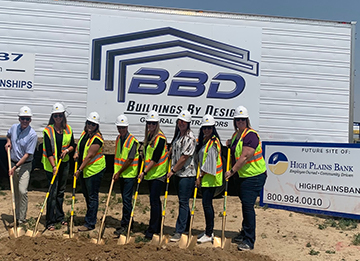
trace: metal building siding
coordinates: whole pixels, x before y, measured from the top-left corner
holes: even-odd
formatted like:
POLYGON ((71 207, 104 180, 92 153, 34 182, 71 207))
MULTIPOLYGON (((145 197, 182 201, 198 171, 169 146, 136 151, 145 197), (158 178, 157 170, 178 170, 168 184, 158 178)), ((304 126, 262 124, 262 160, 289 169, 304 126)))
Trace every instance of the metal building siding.
POLYGON ((18 97, 12 97, 6 94, 11 90, 4 89, 0 91, 1 114, 5 115, 3 123, 0 127, 0 132, 4 135, 11 124, 16 123, 19 108, 24 105, 29 105, 35 115, 31 124, 40 136, 49 119, 52 106, 55 102, 62 101, 68 106, 71 115, 68 119, 69 124, 75 129, 82 129, 86 113, 88 68, 89 58, 90 15, 85 13, 83 8, 40 3, 5 1, 0 11, 0 44, 10 51, 14 52, 18 50, 24 53, 35 53, 35 67, 34 86, 32 91, 24 90, 17 91, 18 97))

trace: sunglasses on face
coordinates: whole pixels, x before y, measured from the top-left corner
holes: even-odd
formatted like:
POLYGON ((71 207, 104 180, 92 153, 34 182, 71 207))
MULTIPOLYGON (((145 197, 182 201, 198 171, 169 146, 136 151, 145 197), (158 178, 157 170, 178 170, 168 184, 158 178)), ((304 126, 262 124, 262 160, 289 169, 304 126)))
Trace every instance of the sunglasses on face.
POLYGON ((63 118, 63 114, 55 114, 54 113, 53 118, 57 118, 60 117, 58 118, 63 118))
POLYGON ((205 126, 204 125, 203 130, 212 130, 213 126, 205 126))
POLYGON ((29 121, 32 119, 29 117, 20 117, 20 120, 23 121, 29 121))
POLYGON ((126 129, 126 127, 124 126, 117 126, 118 129, 126 129))
POLYGON ((157 125, 157 122, 146 122, 147 125, 157 125))
POLYGON ((246 118, 237 118, 234 120, 239 121, 246 121, 246 118))
POLYGON ((88 121, 87 120, 86 124, 94 127, 95 126, 98 124, 88 121))

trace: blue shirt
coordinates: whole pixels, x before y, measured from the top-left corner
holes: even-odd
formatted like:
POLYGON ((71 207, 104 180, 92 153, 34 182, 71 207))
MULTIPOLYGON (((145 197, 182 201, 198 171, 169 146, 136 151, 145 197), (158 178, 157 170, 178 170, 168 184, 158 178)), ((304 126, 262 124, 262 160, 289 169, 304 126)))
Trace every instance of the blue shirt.
POLYGON ((7 137, 11 140, 11 151, 10 149, 11 160, 17 162, 28 152, 29 156, 26 162, 31 161, 33 160, 33 156, 37 143, 37 135, 35 131, 29 126, 23 130, 21 130, 21 125, 19 124, 14 124, 9 130, 7 133, 7 137))

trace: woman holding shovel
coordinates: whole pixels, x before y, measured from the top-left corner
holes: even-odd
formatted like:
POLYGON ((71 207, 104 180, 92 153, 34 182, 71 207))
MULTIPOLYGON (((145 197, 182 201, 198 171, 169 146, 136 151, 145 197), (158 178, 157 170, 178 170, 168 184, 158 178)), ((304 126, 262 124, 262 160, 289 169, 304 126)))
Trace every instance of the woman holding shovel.
POLYGON ((168 154, 166 142, 166 137, 160 129, 159 123, 160 119, 158 113, 155 111, 150 111, 146 117, 145 137, 144 144, 145 167, 143 172, 139 174, 139 179, 143 178, 148 181, 150 196, 150 219, 149 226, 145 233, 145 238, 152 239, 153 235, 160 233, 161 225, 162 208, 161 203, 160 196, 164 186, 168 169, 168 154))
POLYGON ((196 170, 194 162, 194 154, 196 146, 196 137, 190 128, 191 120, 191 115, 189 111, 185 110, 178 115, 176 125, 174 136, 171 144, 172 158, 172 166, 171 170, 167 175, 168 178, 175 174, 175 182, 177 190, 179 202, 179 212, 176 224, 175 232, 169 241, 175 242, 179 241, 182 233, 186 232, 189 228, 190 216, 189 200, 192 194, 194 187, 196 176, 196 170))
POLYGON ((197 152, 201 171, 199 177, 196 181, 196 186, 201 187, 202 197, 202 202, 205 216, 206 228, 204 232, 199 235, 197 242, 199 243, 212 242, 214 236, 213 232, 214 224, 214 211, 212 202, 215 193, 216 187, 222 186, 223 178, 223 173, 221 155, 221 145, 220 138, 215 127, 215 121, 212 116, 207 114, 202 119, 202 124, 200 129, 196 151, 197 152))
POLYGON ((65 106, 61 103, 55 103, 53 106, 51 115, 47 126, 43 132, 43 151, 42 162, 50 185, 52 178, 56 171, 56 167, 61 157, 62 161, 50 192, 46 207, 46 228, 51 231, 55 231, 55 224, 61 222, 62 225, 67 225, 63 209, 64 194, 66 186, 69 170, 69 154, 73 151, 75 146, 72 128, 67 123, 65 112, 65 106))
POLYGON ((75 152, 74 159, 78 161, 79 168, 75 174, 76 178, 80 178, 81 185, 83 194, 85 198, 87 207, 87 212, 85 216, 85 224, 77 229, 80 232, 93 230, 97 221, 97 214, 99 202, 99 191, 102 178, 106 168, 105 155, 104 157, 103 151, 104 141, 101 133, 99 129, 100 117, 97 112, 91 112, 89 115, 85 124, 84 130, 81 135, 75 152))
POLYGON ((238 243, 238 249, 242 251, 254 249, 256 220, 254 206, 256 200, 265 183, 267 177, 266 170, 266 165, 263 157, 261 144, 259 136, 256 131, 251 128, 248 111, 245 107, 240 106, 236 108, 234 116, 234 127, 235 131, 231 139, 227 141, 227 144, 231 149, 233 167, 225 173, 226 180, 236 173, 237 173, 239 177, 235 182, 242 205, 242 214, 243 218, 241 231, 233 240, 238 243))
POLYGON ((117 127, 119 134, 116 140, 115 156, 114 161, 114 179, 116 182, 119 178, 123 202, 121 225, 114 233, 116 236, 120 237, 121 234, 127 230, 127 226, 129 225, 132 207, 132 201, 133 189, 138 173, 139 152, 138 154, 139 143, 137 139, 127 130, 129 125, 127 117, 124 115, 119 115, 117 118, 115 123, 117 127))

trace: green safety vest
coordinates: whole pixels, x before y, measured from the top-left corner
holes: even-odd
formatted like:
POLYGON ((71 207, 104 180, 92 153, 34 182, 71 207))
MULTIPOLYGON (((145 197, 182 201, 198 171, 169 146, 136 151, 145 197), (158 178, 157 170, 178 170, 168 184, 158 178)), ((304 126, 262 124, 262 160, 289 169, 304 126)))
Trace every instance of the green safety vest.
POLYGON ((116 173, 121 169, 128 157, 130 151, 133 146, 134 143, 136 143, 136 152, 135 157, 133 161, 127 169, 122 172, 121 177, 126 178, 133 178, 137 176, 138 172, 138 167, 139 155, 138 151, 139 143, 137 139, 131 134, 130 133, 124 142, 122 149, 121 146, 120 135, 118 136, 116 140, 116 144, 114 160, 114 173, 116 173))
MULTIPOLYGON (((49 172, 53 172, 53 168, 48 158, 48 157, 53 155, 56 166, 58 162, 57 148, 56 141, 55 130, 53 125, 50 125, 45 128, 43 132, 43 136, 47 135, 49 137, 53 154, 51 155, 47 155, 45 146, 45 142, 43 142, 43 149, 42 162, 45 170, 49 172)), ((63 134, 62 147, 61 151, 68 149, 70 146, 71 139, 73 134, 72 128, 68 125, 66 125, 66 129, 64 129, 63 134)), ((69 161, 69 154, 67 154, 62 161, 65 162, 69 161)))
MULTIPOLYGON (((88 139, 88 140, 85 145, 83 155, 83 160, 84 160, 88 153, 88 151, 95 139, 99 139, 102 143, 102 146, 101 146, 96 154, 86 166, 83 170, 83 178, 87 178, 99 173, 101 171, 106 167, 106 163, 104 154, 103 153, 104 140, 103 139, 99 133, 96 133, 92 138, 88 139)), ((82 140, 86 133, 83 131, 79 140, 78 144, 81 144, 81 140, 82 140)), ((77 150, 78 152, 78 148, 77 146, 77 150)))
POLYGON ((221 147, 220 142, 216 136, 213 136, 207 143, 205 148, 203 157, 202 161, 202 165, 204 164, 208 155, 208 152, 211 147, 215 144, 216 147, 218 152, 216 168, 216 175, 207 174, 203 176, 201 186, 204 187, 215 187, 222 186, 223 182, 223 172, 221 156, 221 147))
POLYGON ((165 145, 161 155, 160 159, 151 169, 147 174, 144 179, 147 180, 152 180, 161 177, 167 173, 168 169, 168 155, 166 143, 166 138, 162 132, 160 131, 157 135, 157 137, 156 137, 153 145, 147 145, 145 155, 145 167, 148 166, 152 158, 154 151, 158 144, 160 139, 164 139, 165 141, 165 145))
MULTIPOLYGON (((245 129, 242 134, 239 141, 238 142, 235 151, 235 158, 237 161, 240 157, 242 152, 243 140, 246 135, 250 132, 251 132, 255 133, 258 137, 259 139, 259 143, 256 149, 254 154, 245 164, 238 172, 240 178, 244 178, 256 176, 261 174, 265 172, 266 170, 266 164, 262 154, 262 148, 260 138, 256 131, 252 129, 245 129)), ((237 133, 234 133, 232 139, 232 144, 234 143, 236 136, 237 133)))

